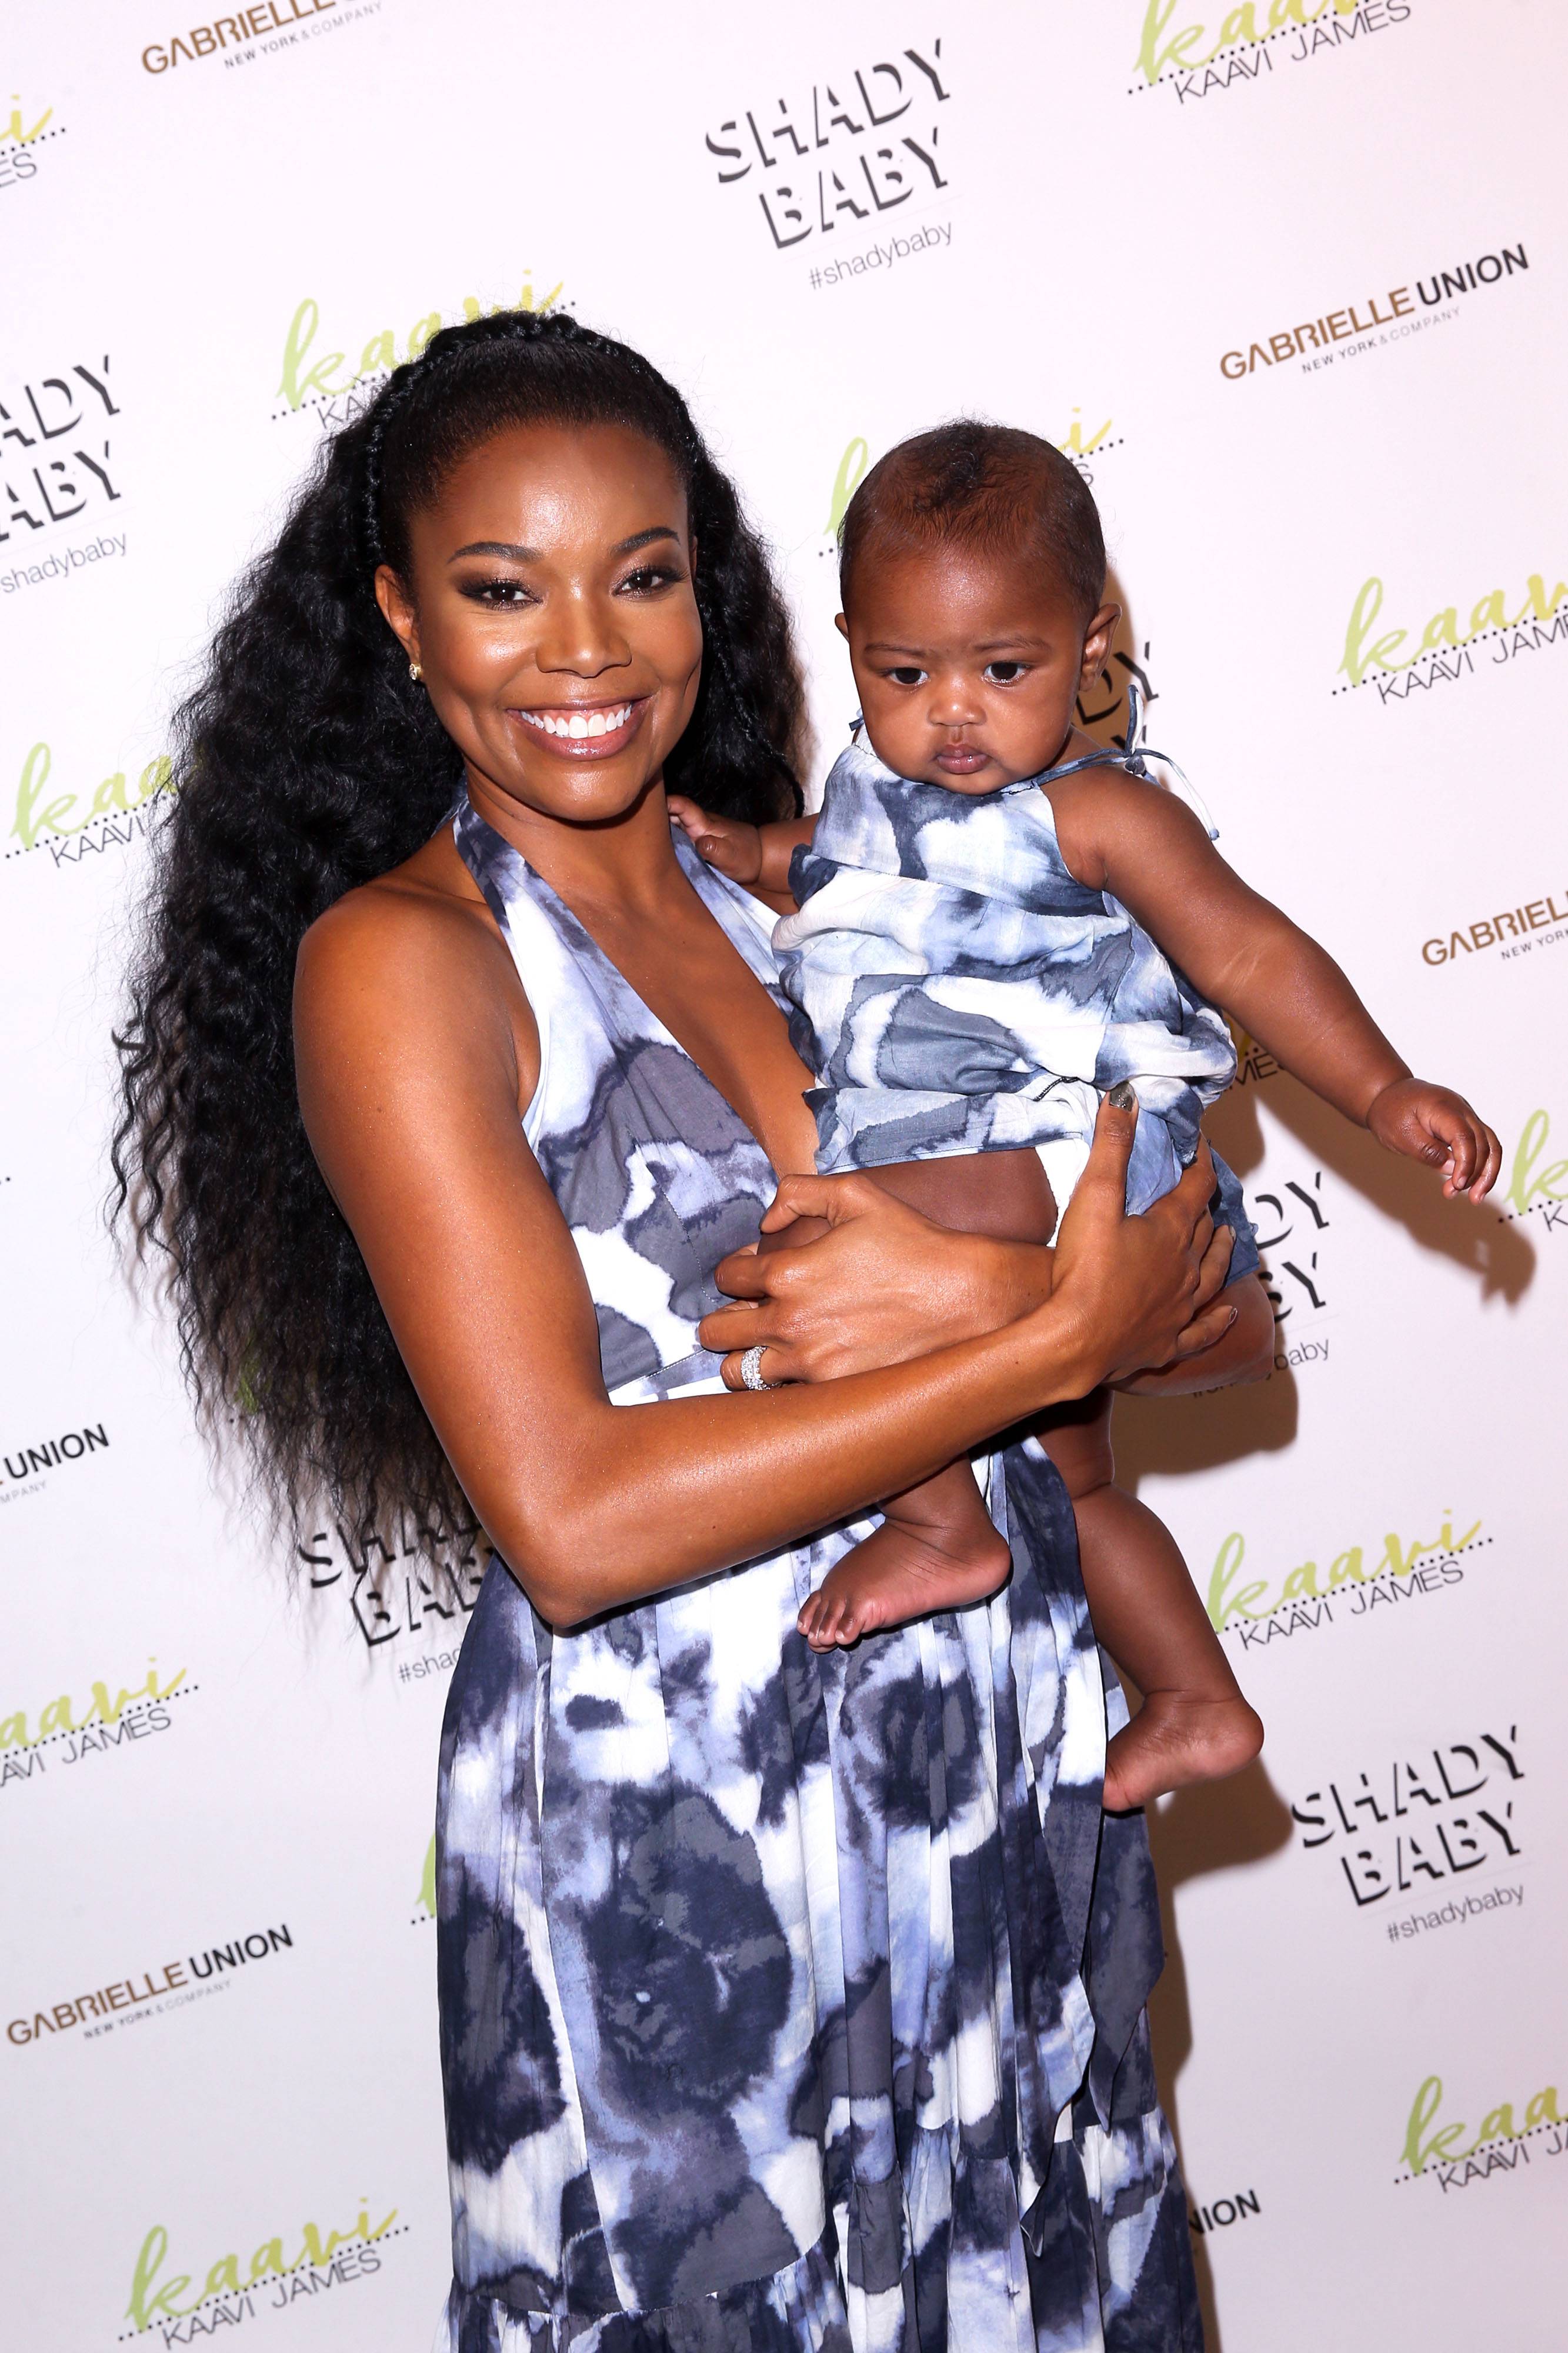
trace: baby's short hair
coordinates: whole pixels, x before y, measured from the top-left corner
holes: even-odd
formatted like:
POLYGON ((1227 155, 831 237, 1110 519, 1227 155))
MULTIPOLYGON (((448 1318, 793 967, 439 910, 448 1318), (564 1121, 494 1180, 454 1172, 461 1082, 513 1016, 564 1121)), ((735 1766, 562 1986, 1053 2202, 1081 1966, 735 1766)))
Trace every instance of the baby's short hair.
POLYGON ((872 468, 849 501, 839 530, 841 594, 847 608, 855 570, 875 548, 967 545, 985 554, 1036 555, 1056 573, 1086 622, 1101 603, 1106 574, 1104 541, 1095 501, 1079 470, 1055 446, 1024 430, 960 418, 897 445, 872 468))

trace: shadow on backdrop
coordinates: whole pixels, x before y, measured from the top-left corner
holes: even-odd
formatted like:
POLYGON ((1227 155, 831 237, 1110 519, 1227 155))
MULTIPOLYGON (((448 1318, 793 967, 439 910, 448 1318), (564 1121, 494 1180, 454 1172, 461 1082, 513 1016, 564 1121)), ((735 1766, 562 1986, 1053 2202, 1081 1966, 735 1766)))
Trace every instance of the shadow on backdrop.
MULTIPOLYGON (((1436 1173, 1389 1153, 1287 1073, 1268 1078, 1269 1111, 1313 1168, 1326 1170, 1428 1250, 1447 1256, 1476 1281, 1478 1302, 1516 1306, 1534 1277, 1537 1252, 1526 1233, 1492 1206, 1445 1200, 1436 1173)), ((1289 1844, 1292 1820, 1261 1759, 1226 1782, 1183 1790, 1147 1816, 1158 1885, 1167 1961, 1149 2004, 1159 2078, 1173 2132, 1182 2141, 1179 2081, 1194 2044, 1187 1974, 1175 1922, 1175 1891, 1195 1878, 1258 1862, 1289 1844)), ((1299 1395, 1289 1366, 1279 1361, 1264 1383, 1169 1401, 1118 1399, 1115 1442, 1118 1482, 1134 1493, 1146 1476, 1181 1476, 1288 1448, 1298 1433, 1299 1395)), ((1112 573, 1105 593, 1124 608, 1097 692, 1079 699, 1079 723, 1108 747, 1124 743, 1127 681, 1136 676, 1155 706, 1157 668, 1131 617, 1127 592, 1112 573)), ((1261 1083, 1234 1087, 1205 1120, 1205 1132, 1247 1187, 1265 1154, 1258 1104, 1261 1083)), ((1223 2353, 1206 2237, 1192 2238, 1208 2353, 1223 2353)), ((1205 2197, 1234 2197, 1246 2184, 1205 2182, 1205 2197)), ((1152 745, 1164 749, 1157 707, 1149 713, 1148 734, 1152 745)), ((1468 1074, 1438 1070, 1432 1076, 1462 1086, 1468 1074)))
MULTIPOLYGON (((1178 2080, 1194 2046, 1186 1969, 1176 1931, 1173 1901, 1177 1888, 1203 1875, 1253 1864, 1280 1851, 1290 1841, 1291 1818, 1260 1759, 1226 1782, 1183 1789, 1146 1815, 1159 1892, 1166 1961, 1148 2005, 1165 2111, 1179 2147, 1182 2140, 1178 2080)), ((1194 2232, 1192 2242, 1208 2353, 1223 2353, 1206 2239, 1194 2232)), ((1199 2186, 1206 2199, 1233 2197, 1247 2184, 1206 2181, 1199 2186)), ((1194 2200, 1188 2183, 1189 2211, 1194 2200)))

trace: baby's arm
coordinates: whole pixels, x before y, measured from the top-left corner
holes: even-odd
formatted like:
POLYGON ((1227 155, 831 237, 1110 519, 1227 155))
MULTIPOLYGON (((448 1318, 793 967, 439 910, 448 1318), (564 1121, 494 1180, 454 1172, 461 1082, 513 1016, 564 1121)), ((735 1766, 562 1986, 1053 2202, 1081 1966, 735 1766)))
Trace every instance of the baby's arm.
POLYGON ((816 821, 816 816, 756 825, 711 814, 683 796, 668 796, 667 805, 671 820, 681 828, 703 860, 738 882, 782 913, 794 913, 796 905, 789 887, 789 869, 795 848, 811 843, 816 821))
POLYGON ((1495 1181, 1501 1162, 1499 1141, 1460 1095, 1415 1078, 1375 1025, 1345 975, 1325 951, 1229 869, 1188 807, 1161 787, 1116 772, 1089 770, 1051 788, 1063 856, 1077 879, 1118 899, 1205 996, 1234 1015, 1286 1069, 1390 1149, 1444 1170, 1444 1193, 1479 1200, 1495 1181))

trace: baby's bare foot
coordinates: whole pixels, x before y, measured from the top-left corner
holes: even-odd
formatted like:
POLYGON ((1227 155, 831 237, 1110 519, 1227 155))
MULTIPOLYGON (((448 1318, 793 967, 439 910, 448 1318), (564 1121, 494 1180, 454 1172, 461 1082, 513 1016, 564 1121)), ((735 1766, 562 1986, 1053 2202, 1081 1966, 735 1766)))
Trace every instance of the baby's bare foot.
POLYGON ((1005 1582, 1011 1564, 1007 1545, 993 1527, 960 1554, 946 1552, 890 1519, 837 1564, 799 1611, 797 1625, 812 1647, 820 1651, 851 1645, 867 1633, 984 1599, 1005 1582))
POLYGON ((1258 1755, 1263 1744, 1263 1725, 1258 1715, 1241 1696, 1206 1700, 1178 1693, 1158 1693, 1146 1696, 1137 1715, 1112 1738, 1107 1752, 1103 1800, 1105 1810, 1117 1813, 1142 1806, 1154 1797, 1193 1783, 1222 1778, 1239 1770, 1258 1755))

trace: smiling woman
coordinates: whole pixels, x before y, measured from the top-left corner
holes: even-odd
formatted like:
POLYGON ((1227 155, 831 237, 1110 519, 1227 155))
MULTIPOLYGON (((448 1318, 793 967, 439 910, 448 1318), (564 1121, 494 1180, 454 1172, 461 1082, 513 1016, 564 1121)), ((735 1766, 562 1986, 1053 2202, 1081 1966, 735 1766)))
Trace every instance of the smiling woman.
POLYGON ((882 1498, 1098 1380, 1205 1348, 1226 1322, 1206 1160, 1142 1219, 1122 1212, 1134 1117, 1110 1105, 1054 1252, 949 1232, 858 1177, 822 1180, 763 907, 671 833, 668 788, 752 821, 798 810, 799 674, 764 555, 673 389, 638 355, 557 315, 519 314, 444 332, 331 444, 276 545, 245 584, 186 712, 129 1025, 118 1166, 140 1237, 166 1248, 197 1396, 241 1435, 278 1509, 332 1507, 363 1535, 395 1512, 478 1514, 496 1549, 454 1673, 441 1752, 437 1868, 441 2024, 454 2213, 451 2353, 656 2353, 1100 2349, 1111 2312, 1127 2342, 1197 2347, 1184 2201, 1152 2085, 1142 2007, 1159 1942, 1142 1821, 1100 1819, 1106 1700, 1060 1482, 1032 1440, 979 1465, 1014 1564, 1002 1593, 818 1660, 796 1616, 882 1498), (748 1309, 760 1218, 775 1195, 827 1228, 748 1309), (737 1325, 783 1388, 730 1395, 737 1325))

